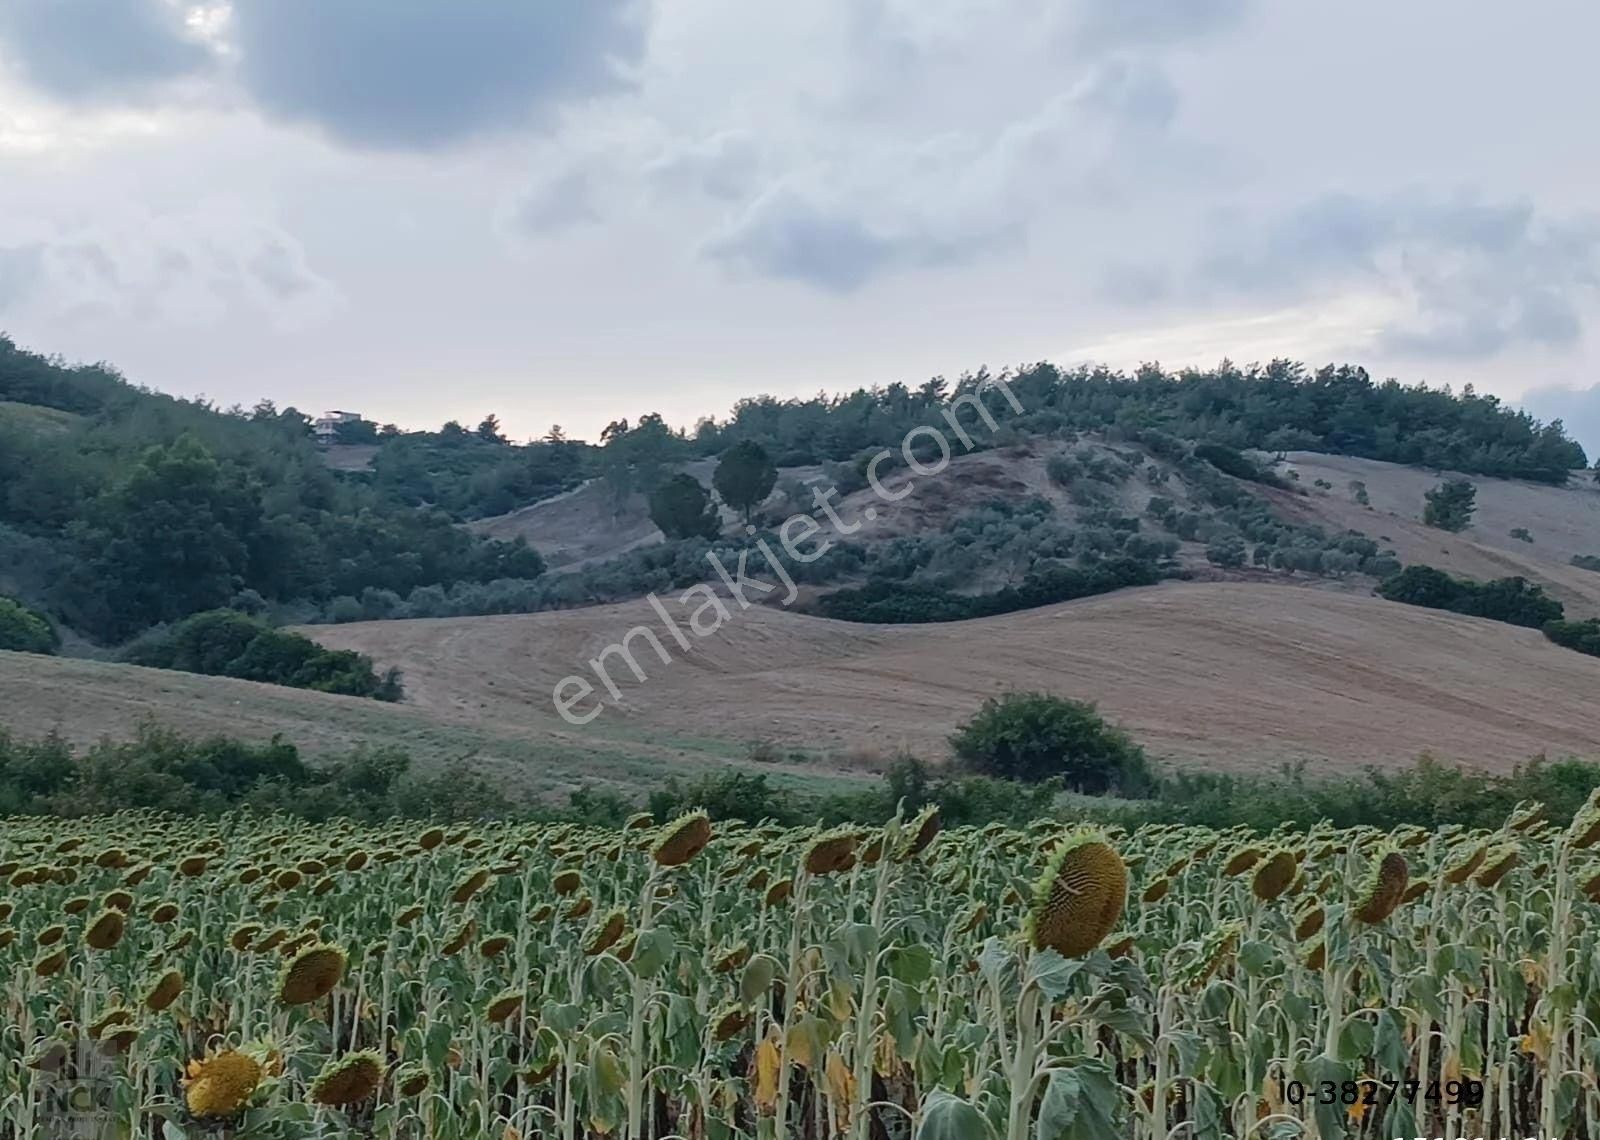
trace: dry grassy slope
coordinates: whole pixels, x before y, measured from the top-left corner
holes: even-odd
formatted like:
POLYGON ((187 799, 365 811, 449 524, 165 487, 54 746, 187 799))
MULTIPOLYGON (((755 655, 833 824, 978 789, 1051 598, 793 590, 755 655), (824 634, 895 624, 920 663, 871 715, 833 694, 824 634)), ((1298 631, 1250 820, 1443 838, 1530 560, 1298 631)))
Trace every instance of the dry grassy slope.
POLYGON ((1249 772, 1299 758, 1330 769, 1403 764, 1426 750, 1447 761, 1506 768, 1537 753, 1600 757, 1600 661, 1552 646, 1536 632, 1351 595, 1234 583, 1189 583, 1132 591, 976 622, 926 626, 860 626, 756 607, 683 655, 664 666, 636 640, 650 677, 642 686, 623 675, 625 704, 608 710, 584 730, 570 730, 554 715, 549 696, 555 683, 636 624, 658 622, 643 602, 537 615, 355 624, 306 630, 328 645, 359 650, 405 670, 409 700, 422 712, 536 736, 558 729, 578 739, 604 740, 620 731, 659 741, 714 740, 736 746, 760 739, 865 766, 904 747, 925 756, 942 755, 946 734, 987 695, 1024 686, 1096 701, 1157 755, 1188 763, 1249 772))
MULTIPOLYGON (((198 736, 221 734, 264 742, 278 733, 313 757, 346 751, 360 745, 403 747, 423 771, 469 768, 507 788, 556 794, 584 783, 611 782, 634 789, 657 784, 667 776, 720 767, 734 758, 734 752, 711 742, 648 740, 620 725, 613 733, 572 734, 563 724, 534 723, 524 718, 487 719, 470 710, 440 716, 427 709, 247 682, 107 663, 0 652, 0 729, 28 739, 54 732, 81 746, 103 738, 125 739, 146 722, 198 736)), ((779 766, 777 772, 816 778, 856 778, 862 774, 824 768, 779 766)))
POLYGON ((1543 583, 1577 617, 1600 616, 1600 574, 1570 565, 1574 554, 1600 554, 1600 488, 1589 473, 1579 471, 1565 487, 1465 475, 1477 486, 1477 510, 1472 527, 1457 535, 1423 525, 1424 494, 1448 475, 1377 461, 1296 451, 1283 470, 1299 472, 1299 487, 1312 492, 1308 497, 1286 492, 1267 492, 1284 518, 1318 522, 1334 530, 1356 529, 1393 547, 1405 564, 1422 563, 1478 580, 1518 575, 1543 583), (1353 480, 1365 481, 1371 502, 1370 509, 1356 503, 1348 484, 1353 480), (1510 536, 1511 529, 1526 528, 1534 538, 1532 544, 1510 536), (1331 492, 1315 488, 1317 478, 1334 485, 1331 492))

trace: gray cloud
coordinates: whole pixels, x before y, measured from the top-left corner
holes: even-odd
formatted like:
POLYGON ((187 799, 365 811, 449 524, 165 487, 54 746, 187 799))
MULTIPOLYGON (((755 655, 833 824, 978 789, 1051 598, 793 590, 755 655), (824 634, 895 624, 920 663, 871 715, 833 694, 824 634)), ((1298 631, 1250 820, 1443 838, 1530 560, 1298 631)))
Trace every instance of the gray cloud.
POLYGON ((1087 108, 1136 125, 1159 128, 1168 126, 1176 116, 1180 101, 1179 93, 1164 69, 1148 58, 1113 58, 1094 68, 1072 93, 1076 102, 1087 108))
POLYGON ((1172 44, 1226 30, 1242 22, 1248 11, 1249 0, 1081 0, 1077 7, 1074 40, 1081 50, 1092 52, 1131 46, 1172 44))
POLYGON ((1438 199, 1412 194, 1377 199, 1341 194, 1318 198, 1259 226, 1237 215, 1214 226, 1209 249, 1197 267, 1200 290, 1280 299, 1305 297, 1314 290, 1349 284, 1386 288, 1407 298, 1413 311, 1379 330, 1370 349, 1404 355, 1476 360, 1493 356, 1518 343, 1561 349, 1575 344, 1583 332, 1579 300, 1600 282, 1600 227, 1590 221, 1555 220, 1540 216, 1527 202, 1485 203, 1468 198, 1438 199))
POLYGON ((596 179, 587 168, 577 167, 546 180, 527 191, 513 208, 516 226, 530 233, 547 233, 598 220, 600 215, 595 203, 597 194, 596 179))
POLYGON ((286 119, 314 123, 344 143, 381 148, 431 148, 452 144, 484 131, 522 126, 548 117, 556 106, 623 87, 625 68, 637 63, 644 48, 644 27, 634 0, 343 0, 233 0, 240 79, 264 111, 286 119))
POLYGON ((0 7, 0 57, 36 88, 58 99, 81 101, 120 97, 201 69, 211 60, 207 48, 186 36, 178 9, 162 0, 6 0, 0 7))
MULTIPOLYGON (((1585 389, 1578 389, 1555 386, 1536 388, 1526 393, 1520 402, 1521 406, 1531 414, 1546 422, 1558 419, 1564 421, 1569 435, 1576 439, 1585 447, 1591 462, 1600 462, 1600 383, 1585 389)), ((1600 538, 1596 538, 1596 553, 1600 553, 1600 538)))
POLYGON ((25 300, 39 282, 43 269, 43 247, 37 243, 14 246, 0 246, 0 313, 25 300))
POLYGON ((755 137, 746 130, 724 130, 695 141, 680 145, 646 164, 644 174, 663 191, 689 189, 721 200, 737 200, 748 193, 760 172, 762 163, 761 149, 755 137))
POLYGON ((798 193, 782 189, 758 199, 728 231, 707 244, 706 253, 716 260, 743 265, 763 275, 802 282, 828 291, 842 293, 859 288, 871 278, 900 262, 920 260, 914 242, 874 232, 859 218, 828 208, 798 193))

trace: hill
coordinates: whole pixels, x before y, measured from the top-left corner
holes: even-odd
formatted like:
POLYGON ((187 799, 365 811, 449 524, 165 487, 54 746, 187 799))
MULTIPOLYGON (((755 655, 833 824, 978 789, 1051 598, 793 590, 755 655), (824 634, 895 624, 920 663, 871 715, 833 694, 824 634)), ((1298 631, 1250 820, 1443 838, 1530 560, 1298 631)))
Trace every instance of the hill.
POLYGON ((1298 759, 1328 771, 1405 764, 1426 750, 1442 760, 1505 769, 1538 753, 1600 757, 1600 661, 1559 649, 1533 631, 1314 588, 1264 588, 1245 583, 1189 583, 1132 591, 995 618, 933 626, 863 626, 755 607, 667 666, 639 645, 649 680, 637 685, 624 673, 623 702, 580 730, 556 716, 549 696, 556 683, 637 624, 660 625, 647 604, 634 603, 536 615, 363 623, 303 630, 328 645, 358 650, 405 672, 409 707, 444 721, 475 722, 505 734, 554 735, 599 746, 623 735, 678 747, 739 750, 755 741, 819 757, 833 770, 872 766, 901 748, 929 758, 945 754, 945 735, 987 696, 1017 686, 1094 700, 1157 756, 1223 770, 1258 771, 1298 759))
POLYGON ((1576 617, 1600 616, 1600 574, 1571 565, 1574 555, 1600 555, 1600 487, 1587 471, 1576 472, 1565 486, 1432 471, 1348 456, 1293 451, 1281 470, 1298 473, 1298 487, 1313 490, 1309 496, 1270 490, 1264 492, 1282 517, 1339 530, 1358 529, 1394 549, 1403 562, 1431 565, 1459 576, 1482 580, 1520 575, 1541 584, 1576 617), (1449 477, 1469 478, 1477 488, 1477 510, 1471 526, 1456 535, 1427 526, 1422 521, 1425 493, 1449 477), (1371 507, 1356 503, 1350 486, 1357 480, 1366 487, 1371 507), (1532 542, 1511 535, 1518 528, 1529 532, 1532 542), (1331 489, 1315 487, 1318 480, 1331 485, 1331 489))

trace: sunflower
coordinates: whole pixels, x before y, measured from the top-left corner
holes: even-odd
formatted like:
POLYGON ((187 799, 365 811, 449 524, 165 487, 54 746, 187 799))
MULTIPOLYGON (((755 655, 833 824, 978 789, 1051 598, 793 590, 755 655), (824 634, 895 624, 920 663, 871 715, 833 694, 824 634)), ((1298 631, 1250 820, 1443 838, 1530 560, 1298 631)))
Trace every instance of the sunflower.
POLYGON ((618 907, 609 912, 600 922, 592 937, 584 947, 584 954, 591 957, 599 955, 614 946, 622 937, 626 930, 626 913, 618 907))
POLYGON ((1146 887, 1141 896, 1141 902, 1151 904, 1158 902, 1168 894, 1171 886, 1170 880, 1165 877, 1159 877, 1153 881, 1146 887))
MULTIPOLYGON (((74 916, 84 913, 90 905, 91 900, 86 896, 80 896, 69 900, 62 906, 63 912, 70 916, 74 916)), ((9 910, 6 915, 0 915, 0 921, 9 916, 9 910)))
POLYGON ((517 990, 506 990, 489 1001, 484 1010, 484 1016, 490 1024, 503 1023, 521 1011, 524 998, 522 992, 517 990))
POLYGON ((1292 883, 1298 869, 1296 861, 1292 853, 1281 848, 1256 866, 1252 881, 1252 892, 1259 901, 1271 901, 1282 895, 1292 883))
POLYGON ((457 884, 450 896, 453 903, 464 904, 472 899, 487 883, 490 877, 490 872, 485 868, 479 868, 457 884))
POLYGON ((177 866, 180 874, 186 877, 195 877, 204 873, 209 865, 207 856, 199 854, 193 854, 182 859, 177 866))
POLYGON ((686 864, 697 856, 711 840, 712 834, 711 820, 704 810, 683 815, 660 829, 650 851, 651 857, 658 866, 675 867, 686 864))
POLYGON ((66 949, 61 949, 40 957, 34 962, 34 973, 40 977, 51 977, 60 973, 64 968, 68 958, 66 949))
POLYGON ((1084 831, 1065 840, 1054 851, 1034 888, 1034 896, 1024 930, 1034 949, 1052 948, 1068 958, 1084 957, 1103 941, 1121 918, 1127 897, 1127 869, 1120 856, 1098 832, 1084 831))
POLYGON ((191 1061, 186 1082, 185 1101, 191 1113, 197 1118, 230 1118, 241 1112, 259 1086, 263 1076, 262 1066, 248 1055, 229 1048, 203 1061, 191 1061))
POLYGON ((166 925, 176 920, 181 910, 175 903, 167 902, 158 905, 151 913, 151 921, 158 925, 166 925))
POLYGON ((177 969, 169 969, 163 973, 149 989, 144 999, 145 1007, 154 1012, 160 1012, 169 1008, 181 993, 185 985, 183 976, 177 969))
POLYGON ((480 942, 478 949, 481 956, 487 959, 497 957, 507 949, 511 942, 511 937, 504 935, 493 935, 480 942))
POLYGON ((278 981, 277 1000, 284 1005, 302 1005, 317 1001, 331 992, 342 980, 347 963, 347 955, 343 949, 335 945, 313 945, 300 951, 284 965, 278 981))
POLYGON ((98 1040, 109 1030, 117 1026, 126 1025, 132 1022, 134 1018, 134 1011, 122 1006, 115 1006, 108 1010, 88 1025, 86 1032, 91 1039, 98 1040))
POLYGON ((932 805, 923 809, 907 826, 912 836, 903 846, 898 856, 899 861, 911 859, 925 852, 937 838, 942 828, 942 819, 938 807, 932 805))
POLYGON ((767 890, 764 897, 764 904, 769 907, 780 905, 791 897, 793 892, 793 881, 788 879, 783 879, 771 885, 767 890))
POLYGON ((1492 888, 1499 884, 1506 874, 1516 866, 1520 860, 1520 853, 1516 847, 1508 845, 1498 849, 1486 858, 1485 864, 1475 880, 1478 885, 1485 888, 1492 888))
POLYGON ((730 1007, 720 1012, 713 1023, 712 1036, 717 1043, 725 1042, 741 1033, 750 1024, 750 1018, 747 1012, 737 1007, 730 1007))
POLYGON ((336 1107, 357 1104, 373 1096, 382 1082, 385 1066, 382 1056, 375 1051, 365 1051, 350 1054, 326 1064, 312 1084, 309 1096, 314 1103, 336 1107))
POLYGON ((1323 937, 1319 935, 1302 952, 1302 963, 1308 969, 1314 972, 1321 972, 1326 964, 1326 944, 1323 937))
POLYGON ((1250 869, 1263 858, 1263 853, 1258 847, 1246 846, 1236 851, 1223 866, 1222 873, 1228 876, 1236 876, 1250 869))
POLYGON ((815 878, 849 870, 855 863, 857 850, 863 835, 857 830, 846 827, 822 834, 813 839, 807 848, 802 861, 806 873, 815 878))
POLYGON ((1325 910, 1321 905, 1313 902, 1311 906, 1306 907, 1295 920, 1294 934, 1297 941, 1305 941, 1321 931, 1325 921, 1325 910))
POLYGON ((85 932, 85 941, 92 949, 104 951, 112 949, 122 940, 126 927, 126 918, 120 910, 106 909, 88 927, 85 932))
POLYGON ((407 1097, 415 1097, 426 1091, 431 1081, 428 1071, 420 1065, 410 1064, 401 1067, 396 1074, 394 1083, 396 1091, 401 1095, 407 1097))
POLYGON ((408 907, 397 913, 394 919, 394 925, 398 927, 406 926, 413 922, 423 914, 424 908, 421 904, 416 904, 408 907))
POLYGON ((475 920, 467 920, 445 944, 440 950, 445 956, 452 956, 460 952, 476 935, 477 925, 475 920))
POLYGON ((1398 850, 1391 849, 1385 852, 1375 864, 1357 894, 1352 913, 1358 921, 1368 924, 1377 924, 1388 918, 1401 903, 1409 882, 1409 866, 1398 850))
POLYGON ((443 828, 433 827, 424 831, 418 836, 417 845, 424 851, 431 851, 442 845, 446 837, 443 828))
POLYGON ((557 896, 564 897, 575 893, 581 885, 582 881, 581 873, 576 870, 568 870, 557 873, 552 880, 552 888, 557 896))

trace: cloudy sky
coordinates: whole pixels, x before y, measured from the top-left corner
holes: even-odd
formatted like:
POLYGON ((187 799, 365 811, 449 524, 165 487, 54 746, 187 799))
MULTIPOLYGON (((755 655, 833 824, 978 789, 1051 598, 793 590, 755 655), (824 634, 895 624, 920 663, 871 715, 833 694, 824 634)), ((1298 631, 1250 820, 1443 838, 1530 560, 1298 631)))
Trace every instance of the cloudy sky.
POLYGON ((78 360, 109 360, 139 383, 231 404, 267 396, 312 412, 339 406, 419 428, 494 411, 516 437, 539 435, 553 422, 592 439, 607 420, 656 410, 683 425, 757 391, 797 395, 1031 361, 1194 364, 1290 357, 1363 363, 1380 376, 1478 386, 1568 421, 1593 452, 1600 446, 1600 152, 1586 143, 1600 99, 1600 6, 1584 0, 888 0, 291 0, 0 0, 0 326, 25 345, 78 360))

